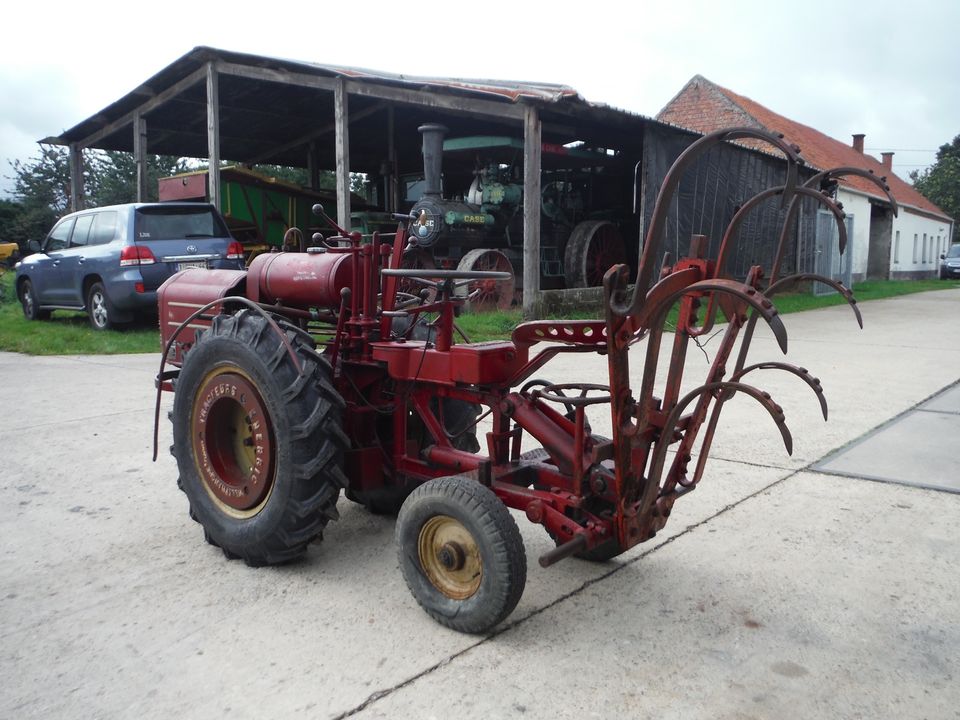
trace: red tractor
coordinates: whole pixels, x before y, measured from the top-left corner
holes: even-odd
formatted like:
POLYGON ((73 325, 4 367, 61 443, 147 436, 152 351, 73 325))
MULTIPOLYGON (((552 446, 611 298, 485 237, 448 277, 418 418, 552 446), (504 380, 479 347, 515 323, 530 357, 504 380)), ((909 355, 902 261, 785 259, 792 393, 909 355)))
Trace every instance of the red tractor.
POLYGON ((191 517, 202 525, 206 541, 252 566, 282 563, 298 558, 337 514, 340 491, 375 512, 399 513, 396 528, 400 567, 415 599, 438 622, 462 632, 483 633, 507 617, 520 599, 526 579, 526 554, 511 508, 544 527, 557 546, 538 559, 544 567, 570 556, 604 562, 655 535, 666 523, 677 499, 698 486, 722 405, 739 393, 754 398, 771 414, 790 452, 791 441, 780 406, 745 380, 748 373, 769 368, 791 372, 813 389, 827 414, 819 382, 804 370, 778 361, 747 365, 746 355, 757 319, 767 322, 785 352, 786 334, 769 296, 799 280, 817 280, 837 288, 857 310, 850 292, 829 278, 807 275, 778 278, 780 261, 802 197, 814 197, 836 215, 843 245, 842 211, 828 196, 840 175, 859 174, 886 188, 882 180, 852 167, 823 172, 798 185, 798 149, 773 135, 753 129, 731 129, 704 136, 685 151, 667 174, 643 245, 635 288, 629 293, 626 265, 611 266, 604 279, 605 303, 602 319, 527 322, 516 328, 509 342, 455 343, 457 311, 465 301, 457 285, 500 281, 502 272, 400 269, 402 254, 418 235, 408 227, 423 220, 404 216, 392 241, 375 235, 370 243, 337 227, 340 237, 310 251, 260 255, 243 271, 183 271, 160 289, 160 319, 165 350, 158 378, 157 415, 161 390, 173 390, 173 448, 191 517), (752 137, 771 144, 787 158, 786 183, 749 199, 734 216, 714 258, 707 258, 705 237, 694 235, 687 258, 659 267, 666 214, 681 174, 694 159, 721 141, 752 137), (776 257, 767 272, 756 265, 742 282, 722 276, 727 249, 744 217, 763 200, 778 195, 789 203, 776 257), (555 384, 533 378, 560 353, 598 353, 608 358, 609 382, 555 384), (687 343, 712 329, 719 310, 728 322, 704 384, 680 396, 687 343), (659 392, 654 385, 667 312, 680 303, 667 379, 659 392), (585 414, 588 406, 609 404, 613 437, 594 435, 585 414), (631 391, 628 350, 643 340, 647 344, 639 389, 631 391), (430 292, 411 294, 398 291, 398 281, 417 282, 430 292), (490 424, 481 453, 476 427, 484 419, 490 424), (700 431, 699 459, 688 467, 700 431), (739 356, 730 359, 740 334, 739 356))

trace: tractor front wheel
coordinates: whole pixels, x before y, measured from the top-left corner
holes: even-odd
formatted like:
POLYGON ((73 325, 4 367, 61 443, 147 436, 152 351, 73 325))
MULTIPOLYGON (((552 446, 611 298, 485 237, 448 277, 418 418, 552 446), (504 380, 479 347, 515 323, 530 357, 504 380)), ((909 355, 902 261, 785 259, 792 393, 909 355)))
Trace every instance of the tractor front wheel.
POLYGON ((433 479, 418 487, 403 504, 398 519, 396 533, 400 566, 411 593, 428 614, 440 623, 460 632, 482 633, 492 628, 508 616, 518 603, 526 582, 526 556, 519 530, 509 511, 490 489, 462 475, 433 479))
POLYGON ((330 365, 315 351, 307 335, 285 324, 283 330, 294 354, 265 318, 244 310, 232 316, 218 315, 187 355, 176 383, 173 413, 173 450, 180 473, 180 486, 190 500, 190 516, 202 524, 207 541, 222 548, 227 557, 239 557, 254 566, 284 563, 301 555, 331 519, 337 519, 336 501, 346 481, 342 468, 343 454, 348 442, 342 428, 343 401, 330 382, 330 365))

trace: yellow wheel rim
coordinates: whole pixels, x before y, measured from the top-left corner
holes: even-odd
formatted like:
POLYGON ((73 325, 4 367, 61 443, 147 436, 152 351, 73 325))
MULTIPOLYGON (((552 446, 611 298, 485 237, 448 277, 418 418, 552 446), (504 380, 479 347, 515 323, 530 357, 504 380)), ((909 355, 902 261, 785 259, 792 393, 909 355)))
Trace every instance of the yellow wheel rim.
POLYGON ((483 566, 479 547, 471 534, 458 520, 446 515, 438 515, 429 519, 420 530, 418 541, 418 551, 420 564, 431 583, 449 599, 464 600, 476 594, 482 580, 483 566))

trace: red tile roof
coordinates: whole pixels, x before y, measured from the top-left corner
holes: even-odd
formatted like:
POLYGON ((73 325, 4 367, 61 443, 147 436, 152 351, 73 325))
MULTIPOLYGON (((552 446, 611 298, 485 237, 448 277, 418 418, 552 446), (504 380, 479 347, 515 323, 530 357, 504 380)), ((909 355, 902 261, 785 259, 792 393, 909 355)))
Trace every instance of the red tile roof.
MULTIPOLYGON (((834 139, 808 126, 783 117, 754 101, 715 84, 697 74, 657 115, 657 120, 704 133, 727 127, 742 125, 762 128, 783 134, 785 138, 799 146, 806 162, 820 170, 846 165, 872 170, 877 176, 886 177, 892 193, 897 202, 948 221, 952 220, 944 211, 922 195, 912 186, 887 169, 876 158, 858 151, 848 144, 834 139)), ((876 198, 886 199, 877 187, 865 179, 853 177, 842 179, 842 185, 876 198)))

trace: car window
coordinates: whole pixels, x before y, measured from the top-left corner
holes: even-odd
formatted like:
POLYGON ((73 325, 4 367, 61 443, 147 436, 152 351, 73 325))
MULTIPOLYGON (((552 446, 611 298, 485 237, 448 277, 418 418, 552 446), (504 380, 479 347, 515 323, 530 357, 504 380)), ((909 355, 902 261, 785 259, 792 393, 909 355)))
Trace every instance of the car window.
POLYGON ((960 257, 960 245, 953 245, 947 253, 947 257, 952 258, 956 258, 960 257))
POLYGON ((47 238, 44 245, 44 252, 59 251, 68 247, 70 235, 75 221, 74 217, 64 219, 55 226, 47 238))
POLYGON ((85 246, 88 241, 89 230, 93 223, 95 215, 93 214, 79 216, 76 220, 73 232, 70 238, 70 247, 85 246))
POLYGON ((217 214, 208 206, 195 207, 157 207, 141 208, 136 211, 135 236, 136 241, 201 238, 210 237, 230 237, 228 232, 217 214))
POLYGON ((88 245, 96 245, 110 243, 115 237, 118 224, 118 213, 115 211, 104 211, 96 214, 96 218, 91 229, 88 240, 88 245))

